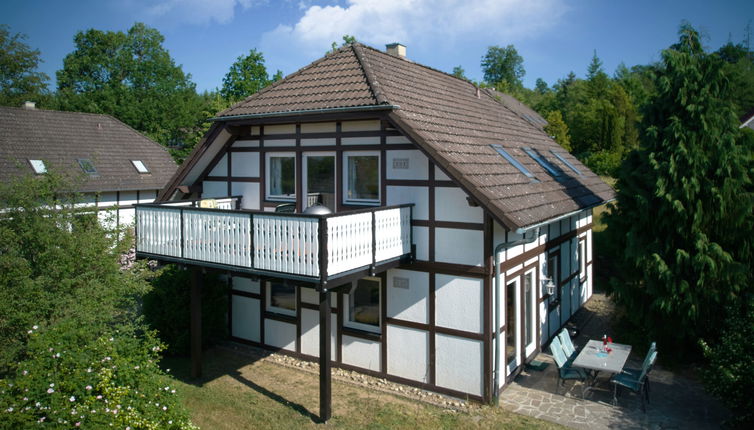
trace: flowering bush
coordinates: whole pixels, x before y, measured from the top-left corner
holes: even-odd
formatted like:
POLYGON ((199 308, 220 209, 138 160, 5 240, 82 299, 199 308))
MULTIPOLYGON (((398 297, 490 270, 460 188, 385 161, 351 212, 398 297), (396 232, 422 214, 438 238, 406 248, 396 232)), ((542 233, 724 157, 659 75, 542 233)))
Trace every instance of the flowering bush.
POLYGON ((170 377, 164 374, 157 365, 163 345, 150 332, 139 334, 131 330, 112 330, 92 339, 87 333, 79 333, 83 329, 72 319, 46 329, 30 329, 28 348, 29 358, 18 363, 17 373, 0 381, 0 422, 9 428, 24 428, 35 422, 60 427, 102 428, 112 425, 118 428, 143 429, 182 429, 193 428, 170 383, 170 377), (81 339, 85 344, 78 344, 81 339))

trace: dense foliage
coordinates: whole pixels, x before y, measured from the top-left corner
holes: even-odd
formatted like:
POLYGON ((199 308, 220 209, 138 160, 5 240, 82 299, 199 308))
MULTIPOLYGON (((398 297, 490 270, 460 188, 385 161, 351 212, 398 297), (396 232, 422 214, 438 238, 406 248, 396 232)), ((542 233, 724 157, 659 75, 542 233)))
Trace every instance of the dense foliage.
POLYGON ((167 147, 185 143, 186 138, 203 118, 200 116, 202 104, 190 79, 174 61, 162 45, 164 38, 158 31, 137 22, 126 33, 92 29, 76 33, 74 38, 75 50, 65 57, 62 69, 57 72, 57 101, 59 109, 75 111, 110 114, 167 147))
POLYGON ((96 220, 96 216, 77 206, 79 196, 63 191, 74 187, 68 182, 49 174, 39 177, 30 177, 0 186, 0 207, 5 208, 0 221, 0 423, 2 428, 27 428, 38 422, 64 428, 77 427, 99 428, 111 425, 136 428, 185 428, 190 426, 187 416, 170 387, 170 378, 164 375, 157 366, 162 345, 140 320, 138 303, 150 287, 145 278, 150 272, 138 265, 133 270, 121 270, 118 260, 131 238, 118 231, 105 229, 96 220))
POLYGON ((269 77, 264 63, 264 58, 263 54, 255 49, 252 49, 247 56, 239 56, 223 79, 223 84, 219 94, 227 101, 233 103, 242 100, 251 95, 259 91, 271 83, 282 78, 282 72, 278 71, 274 76, 269 77))
POLYGON ((40 51, 32 49, 24 42, 26 36, 22 34, 11 34, 9 27, 5 25, 0 25, 0 105, 9 106, 19 106, 26 100, 39 102, 47 97, 47 82, 49 78, 46 74, 36 71, 41 61, 40 56, 40 51))
POLYGON ((728 307, 744 298, 751 284, 754 197, 752 193, 752 143, 738 128, 738 121, 730 101, 728 81, 721 60, 702 51, 697 33, 690 27, 683 26, 680 43, 662 53, 662 63, 657 72, 657 95, 650 100, 643 124, 642 149, 631 153, 622 167, 618 181, 618 200, 607 220, 612 236, 622 251, 623 267, 619 272, 625 279, 615 283, 614 296, 625 307, 631 320, 669 353, 680 355, 693 351, 697 340, 717 338, 728 307))
POLYGON ((522 88, 522 79, 525 74, 525 70, 523 66, 523 59, 512 44, 505 47, 495 46, 490 46, 482 59, 481 65, 485 82, 490 84, 496 86, 498 90, 505 92, 510 92, 516 89, 522 88))

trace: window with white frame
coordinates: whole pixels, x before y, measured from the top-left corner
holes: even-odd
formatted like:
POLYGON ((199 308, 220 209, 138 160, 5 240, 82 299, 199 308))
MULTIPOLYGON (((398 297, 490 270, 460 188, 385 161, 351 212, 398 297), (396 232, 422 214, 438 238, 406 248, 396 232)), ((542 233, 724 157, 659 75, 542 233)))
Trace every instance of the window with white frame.
POLYGON ((43 160, 41 160, 29 159, 29 162, 36 175, 47 173, 47 169, 45 164, 43 160))
POLYGON ((373 151, 369 152, 348 152, 344 153, 344 201, 347 203, 358 204, 371 204, 380 202, 380 157, 378 152, 373 151))
POLYGON ((380 332, 380 312, 381 290, 381 278, 366 277, 359 280, 353 283, 351 289, 347 295, 345 302, 347 303, 345 315, 344 324, 347 327, 378 333, 380 332))
POLYGON ((296 311, 297 292, 295 286, 287 282, 279 281, 266 281, 266 310, 268 311, 285 315, 296 316, 296 311))
POLYGON ((266 195, 268 199, 275 200, 286 200, 291 201, 296 199, 295 191, 296 175, 295 155, 291 153, 267 153, 266 184, 266 195))
POLYGON ((578 262, 580 275, 579 277, 583 280, 586 276, 586 240, 579 240, 578 245, 578 262))

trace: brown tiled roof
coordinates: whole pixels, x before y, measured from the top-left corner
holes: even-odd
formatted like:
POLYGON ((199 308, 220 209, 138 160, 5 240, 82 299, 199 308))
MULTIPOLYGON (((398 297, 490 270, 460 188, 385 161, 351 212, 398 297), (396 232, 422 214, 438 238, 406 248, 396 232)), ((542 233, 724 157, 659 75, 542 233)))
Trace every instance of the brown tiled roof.
POLYGON ((502 97, 494 91, 476 88, 473 84, 450 75, 357 43, 342 48, 223 112, 219 116, 228 116, 372 106, 398 106, 387 115, 469 193, 510 229, 525 228, 612 199, 615 193, 607 184, 545 134, 537 123, 524 117, 531 112, 509 96, 502 97), (491 146, 498 143, 537 177, 534 182, 503 159, 491 146), (533 159, 523 151, 526 146, 543 156, 564 173, 557 179, 553 178, 533 159), (558 152, 583 173, 578 175, 551 154, 550 150, 558 152))
POLYGON ((96 114, 4 107, 0 107, 0 181, 7 181, 15 177, 33 173, 28 159, 43 160, 48 167, 66 175, 74 175, 80 192, 120 191, 154 189, 163 189, 178 167, 164 148, 111 116, 96 114), (77 159, 90 159, 96 168, 97 176, 84 175, 77 159), (141 160, 149 170, 148 174, 139 174, 130 160, 141 160))

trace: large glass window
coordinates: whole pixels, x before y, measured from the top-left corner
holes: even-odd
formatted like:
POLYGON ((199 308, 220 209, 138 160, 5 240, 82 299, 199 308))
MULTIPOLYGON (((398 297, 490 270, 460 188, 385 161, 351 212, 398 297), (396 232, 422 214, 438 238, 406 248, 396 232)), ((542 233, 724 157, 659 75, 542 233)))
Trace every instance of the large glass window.
POLYGON ((560 299, 561 290, 560 285, 559 258, 559 253, 553 253, 548 256, 547 261, 546 274, 547 278, 551 280, 555 286, 557 294, 557 299, 560 299))
POLYGON ((296 172, 295 163, 295 156, 292 154, 268 154, 267 175, 266 181, 267 185, 267 197, 280 200, 295 200, 295 177, 296 172))
POLYGON ((578 243, 578 262, 580 275, 580 279, 584 279, 586 276, 586 241, 581 239, 578 243))
POLYGON ((524 326, 524 345, 529 346, 534 340, 535 309, 536 299, 536 294, 534 286, 534 271, 529 271, 524 276, 524 319, 525 317, 524 326))
POLYGON ((296 312, 296 287, 292 284, 280 281, 267 281, 266 284, 267 299, 266 308, 268 311, 287 315, 295 316, 296 312))
POLYGON ((363 278, 353 283, 351 290, 347 296, 348 305, 345 326, 375 332, 380 332, 380 302, 381 278, 363 278))
POLYGON ((335 157, 331 155, 305 155, 306 178, 307 206, 317 203, 321 203, 334 212, 335 208, 335 157))
POLYGON ((516 340, 517 321, 516 302, 516 290, 518 287, 518 282, 514 280, 506 285, 506 362, 510 363, 516 359, 516 353, 517 349, 516 340))
POLYGON ((347 153, 345 156, 345 201, 353 203, 379 203, 380 197, 380 161, 378 153, 347 153))

